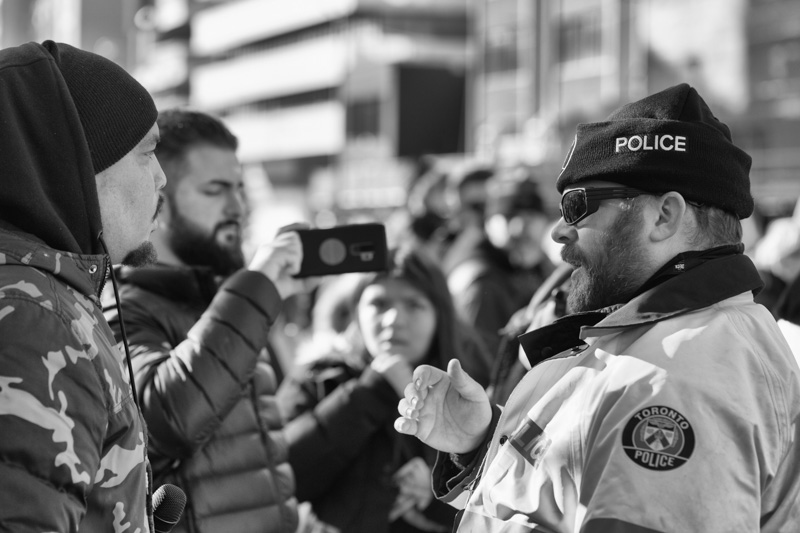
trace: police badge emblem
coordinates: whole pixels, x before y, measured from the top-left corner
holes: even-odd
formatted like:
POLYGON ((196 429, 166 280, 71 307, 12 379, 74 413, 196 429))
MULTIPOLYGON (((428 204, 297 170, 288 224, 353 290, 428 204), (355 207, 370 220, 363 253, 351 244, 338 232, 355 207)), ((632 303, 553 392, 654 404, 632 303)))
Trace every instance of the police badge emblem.
POLYGON ((622 435, 622 445, 628 457, 641 466, 653 470, 671 470, 684 464, 690 457, 694 449, 695 441, 693 428, 685 417, 675 410, 664 406, 653 406, 642 409, 633 415, 626 425, 622 435))

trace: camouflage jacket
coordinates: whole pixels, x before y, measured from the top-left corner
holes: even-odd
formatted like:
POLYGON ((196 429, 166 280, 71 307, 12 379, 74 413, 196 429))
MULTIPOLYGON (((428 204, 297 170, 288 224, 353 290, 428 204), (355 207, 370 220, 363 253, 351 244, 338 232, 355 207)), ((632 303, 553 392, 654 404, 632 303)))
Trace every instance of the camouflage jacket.
POLYGON ((107 257, 58 252, 37 241, 0 229, 0 531, 112 532, 144 533, 150 530, 146 509, 147 487, 146 430, 131 393, 125 361, 100 310, 98 296, 105 281, 107 257))

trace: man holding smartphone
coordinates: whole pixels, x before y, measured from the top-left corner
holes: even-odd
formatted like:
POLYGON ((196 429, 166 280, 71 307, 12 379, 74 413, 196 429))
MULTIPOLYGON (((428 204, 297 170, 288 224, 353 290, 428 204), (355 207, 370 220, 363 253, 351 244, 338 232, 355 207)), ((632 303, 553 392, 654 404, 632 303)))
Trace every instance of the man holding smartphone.
MULTIPOLYGON (((149 451, 156 481, 180 486, 187 495, 186 511, 174 531, 292 533, 298 529, 298 510, 292 473, 280 435, 282 420, 273 395, 278 384, 266 350, 270 328, 280 312, 283 299, 302 286, 294 277, 302 262, 302 248, 297 232, 284 232, 258 250, 246 267, 241 247, 244 218, 243 181, 236 153, 237 140, 217 118, 195 111, 173 110, 158 114, 161 142, 155 153, 170 181, 154 241, 160 263, 144 269, 120 271, 122 308, 141 403, 150 434, 149 451)), ((124 335, 114 308, 108 307, 105 312, 117 336, 124 335)))

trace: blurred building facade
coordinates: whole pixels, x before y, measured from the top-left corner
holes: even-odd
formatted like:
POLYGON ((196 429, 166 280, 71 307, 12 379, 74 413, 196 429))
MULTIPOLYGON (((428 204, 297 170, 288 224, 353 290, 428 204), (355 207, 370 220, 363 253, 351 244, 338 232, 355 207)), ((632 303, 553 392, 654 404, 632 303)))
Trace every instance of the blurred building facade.
POLYGON ((138 8, 138 0, 109 1, 105 0, 0 0, 0 48, 14 46, 32 41, 41 42, 48 39, 67 43, 100 54, 118 63, 127 69, 133 68, 137 62, 130 41, 135 34, 135 15, 138 8))
POLYGON ((735 141, 753 156, 752 185, 759 207, 770 217, 791 208, 800 193, 800 12, 800 2, 790 0, 477 0, 474 11, 476 43, 472 133, 469 148, 502 164, 523 160, 539 168, 544 181, 556 176, 578 122, 601 120, 617 106, 683 81, 695 85, 718 116, 731 127, 735 141))
POLYGON ((0 45, 52 38, 103 54, 131 70, 154 95, 159 106, 190 105, 220 115, 239 137, 249 186, 256 205, 271 201, 271 217, 285 205, 312 213, 389 209, 404 202, 404 186, 413 175, 415 159, 424 154, 461 153, 506 164, 522 161, 537 167, 543 182, 556 175, 578 122, 600 120, 621 104, 682 81, 695 85, 721 119, 730 125, 736 142, 753 155, 752 185, 758 204, 769 215, 779 214, 800 195, 800 2, 791 0, 428 0, 0 0, 0 45))
POLYGON ((463 0, 405 1, 381 0, 237 0, 222 2, 194 0, 154 0, 147 17, 150 24, 138 50, 144 59, 135 73, 162 106, 186 104, 221 116, 241 141, 239 153, 253 190, 267 182, 271 193, 290 203, 305 199, 312 211, 329 213, 397 207, 403 204, 405 185, 414 169, 409 162, 421 154, 463 152, 465 73, 467 66, 467 10, 463 0))

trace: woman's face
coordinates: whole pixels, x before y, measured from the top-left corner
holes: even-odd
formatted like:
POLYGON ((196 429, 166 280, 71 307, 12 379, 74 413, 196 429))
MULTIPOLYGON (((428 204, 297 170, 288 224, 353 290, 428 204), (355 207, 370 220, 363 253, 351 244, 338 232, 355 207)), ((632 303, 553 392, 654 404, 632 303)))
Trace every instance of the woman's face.
POLYGON ((403 355, 412 366, 421 363, 428 352, 437 327, 437 317, 433 304, 426 295, 404 280, 396 279, 384 279, 366 287, 362 294, 357 307, 357 318, 366 348, 373 357, 381 355, 403 355))

